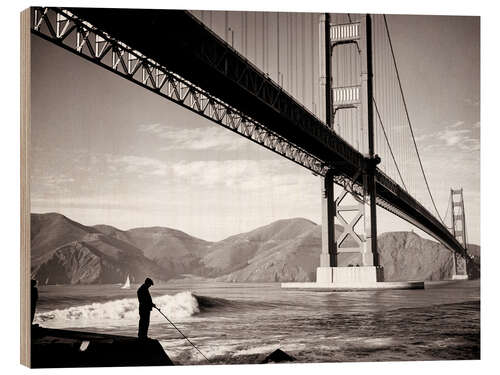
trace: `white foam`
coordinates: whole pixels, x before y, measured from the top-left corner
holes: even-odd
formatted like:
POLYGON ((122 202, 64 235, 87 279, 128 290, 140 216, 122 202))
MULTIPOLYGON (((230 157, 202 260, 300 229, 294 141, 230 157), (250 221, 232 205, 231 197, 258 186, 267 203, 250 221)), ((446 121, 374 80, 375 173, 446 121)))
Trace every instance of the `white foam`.
POLYGON ((394 340, 390 337, 385 337, 381 338, 368 338, 363 341, 365 345, 367 345, 373 347, 382 347, 391 346, 395 343, 393 343, 394 340))
MULTIPOLYGON (((85 326, 136 325, 138 318, 138 302, 136 298, 128 298, 99 303, 95 303, 36 313, 35 322, 48 326, 56 327, 62 326, 81 327, 85 326)), ((162 311, 166 315, 172 319, 179 319, 192 316, 200 312, 198 302, 195 296, 190 292, 185 291, 172 295, 165 295, 154 298, 154 302, 162 311)), ((151 315, 151 322, 165 320, 160 314, 156 313, 151 315)))

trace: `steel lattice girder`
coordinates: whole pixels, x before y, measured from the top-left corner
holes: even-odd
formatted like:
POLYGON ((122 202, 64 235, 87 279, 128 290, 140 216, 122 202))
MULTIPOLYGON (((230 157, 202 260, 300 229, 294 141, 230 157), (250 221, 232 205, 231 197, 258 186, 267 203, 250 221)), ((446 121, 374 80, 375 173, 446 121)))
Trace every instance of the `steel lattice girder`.
POLYGON ((291 143, 281 136, 269 130, 251 118, 168 70, 153 60, 132 49, 125 44, 115 40, 105 33, 100 32, 89 24, 81 21, 68 11, 50 8, 34 8, 33 17, 33 32, 38 35, 57 44, 162 96, 259 144, 303 166, 319 175, 324 175, 325 165, 318 159, 291 143))
MULTIPOLYGON (((324 175, 329 167, 334 167, 337 173, 334 182, 359 195, 363 189, 359 171, 366 169, 368 162, 365 157, 328 128, 310 112, 299 104, 252 64, 186 12, 182 11, 70 8, 32 8, 32 32, 37 35, 87 59, 249 139, 307 168, 316 174, 324 175), (145 39, 145 35, 156 35, 156 37, 145 39), (158 46, 158 39, 163 42, 162 47, 158 46)), ((446 228, 426 209, 390 178, 377 169, 377 204, 416 225, 442 242, 452 250, 467 256, 464 249, 446 228)))

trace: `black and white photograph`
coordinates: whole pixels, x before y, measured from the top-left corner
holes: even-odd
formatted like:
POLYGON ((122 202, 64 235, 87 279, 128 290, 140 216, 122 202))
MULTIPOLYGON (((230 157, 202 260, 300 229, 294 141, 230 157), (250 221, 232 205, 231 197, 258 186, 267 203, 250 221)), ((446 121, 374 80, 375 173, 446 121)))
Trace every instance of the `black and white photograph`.
POLYGON ((26 106, 22 127, 24 196, 21 200, 21 229, 25 231, 22 312, 26 350, 23 364, 33 368, 216 365, 287 363, 444 361, 481 360, 480 283, 481 236, 480 187, 480 15, 440 15, 316 12, 210 10, 209 2, 204 10, 32 6, 23 12, 26 106))

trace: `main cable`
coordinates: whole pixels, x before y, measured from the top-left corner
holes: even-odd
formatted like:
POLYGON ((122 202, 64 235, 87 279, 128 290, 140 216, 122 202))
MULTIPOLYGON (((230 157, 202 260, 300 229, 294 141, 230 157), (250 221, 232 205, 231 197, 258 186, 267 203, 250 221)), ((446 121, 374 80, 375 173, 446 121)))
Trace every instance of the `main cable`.
POLYGON ((397 171, 402 183, 405 190, 408 191, 402 176, 393 152, 389 140, 387 136, 386 131, 377 106, 375 98, 373 98, 373 101, 379 122, 383 131, 383 133, 391 155, 395 165, 397 171))
POLYGON ((406 102, 398 70, 394 52, 386 17, 384 13, 383 17, 391 53, 398 82, 401 95, 407 119, 409 127, 416 153, 426 186, 434 208, 441 222, 445 225, 443 220, 437 208, 432 194, 429 185, 423 166, 421 158, 418 149, 410 119, 406 102))

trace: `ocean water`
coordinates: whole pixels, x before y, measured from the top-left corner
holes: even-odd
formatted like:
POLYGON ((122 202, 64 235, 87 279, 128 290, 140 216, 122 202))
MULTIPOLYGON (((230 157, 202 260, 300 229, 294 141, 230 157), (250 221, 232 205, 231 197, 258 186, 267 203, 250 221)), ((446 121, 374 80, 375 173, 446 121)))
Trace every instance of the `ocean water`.
MULTIPOLYGON (((178 281, 154 286, 150 289, 155 303, 198 348, 215 364, 256 363, 278 347, 302 362, 447 360, 480 358, 480 292, 479 281, 427 282, 424 290, 400 290, 337 292, 320 292, 283 290, 278 283, 253 284, 178 281)), ((47 328, 63 328, 132 336, 137 334, 138 310, 136 291, 139 285, 132 285, 131 290, 123 290, 117 285, 85 286, 43 286, 39 288, 40 297, 35 322, 47 328)), ((171 359, 177 364, 205 364, 206 360, 155 310, 152 311, 149 337, 158 339, 171 359)))

